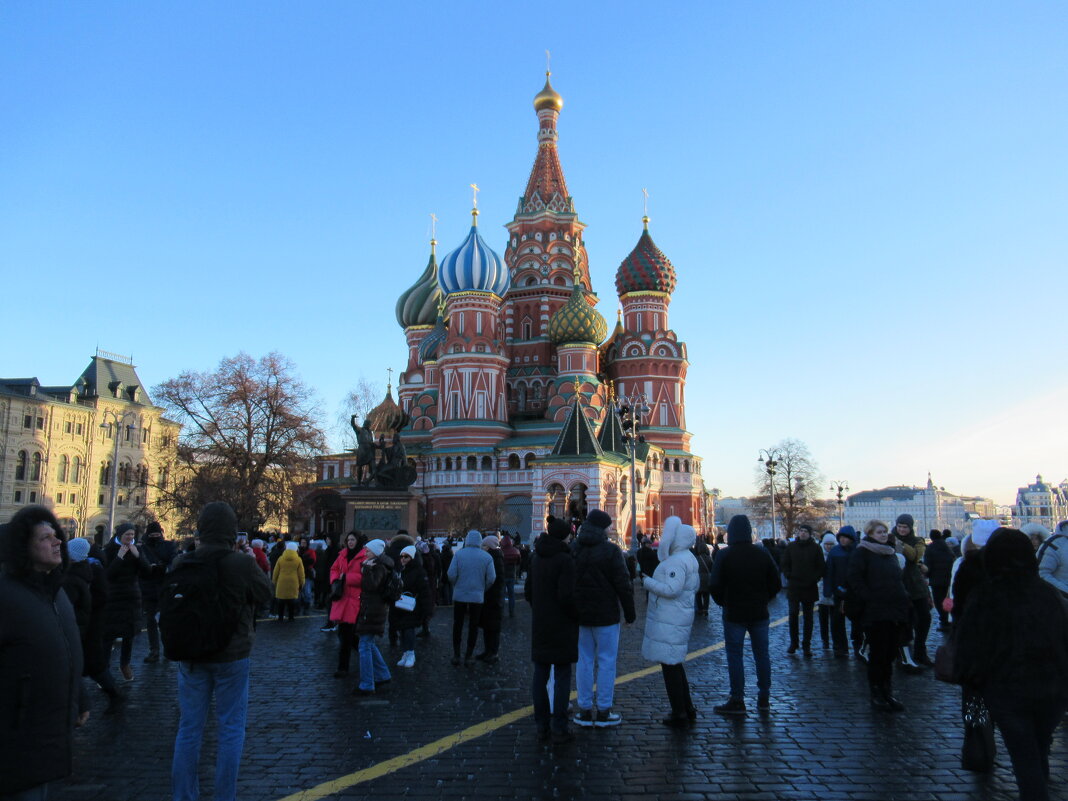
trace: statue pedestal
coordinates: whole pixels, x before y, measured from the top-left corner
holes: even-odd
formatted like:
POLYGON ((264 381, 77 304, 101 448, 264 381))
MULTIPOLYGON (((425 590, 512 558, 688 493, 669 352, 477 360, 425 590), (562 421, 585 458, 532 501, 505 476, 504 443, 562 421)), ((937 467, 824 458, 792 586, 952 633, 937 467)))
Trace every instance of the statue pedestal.
POLYGON ((371 488, 352 488, 342 493, 345 509, 343 535, 352 530, 358 530, 370 539, 382 539, 387 541, 395 535, 399 529, 405 529, 414 536, 416 534, 418 519, 418 499, 407 490, 391 490, 371 488))

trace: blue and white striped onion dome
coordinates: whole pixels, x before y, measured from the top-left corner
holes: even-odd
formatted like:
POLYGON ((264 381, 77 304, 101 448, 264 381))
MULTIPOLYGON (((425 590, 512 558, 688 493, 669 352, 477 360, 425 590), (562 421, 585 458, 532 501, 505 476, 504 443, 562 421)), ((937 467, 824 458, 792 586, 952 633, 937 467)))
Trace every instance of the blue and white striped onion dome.
POLYGON ((445 295, 460 292, 491 292, 502 298, 509 287, 509 276, 508 271, 502 260, 484 241, 478 233, 477 225, 472 225, 469 233, 461 245, 443 258, 439 265, 438 280, 445 295))

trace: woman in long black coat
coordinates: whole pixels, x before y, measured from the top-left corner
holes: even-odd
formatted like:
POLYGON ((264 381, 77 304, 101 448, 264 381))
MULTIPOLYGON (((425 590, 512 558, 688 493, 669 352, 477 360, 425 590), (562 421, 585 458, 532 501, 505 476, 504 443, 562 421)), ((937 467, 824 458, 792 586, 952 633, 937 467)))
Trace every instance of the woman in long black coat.
POLYGON ((539 739, 569 740, 567 709, 570 690, 572 666, 578 659, 578 618, 575 606, 575 563, 566 541, 571 532, 569 526, 562 521, 553 520, 549 523, 548 532, 536 539, 524 590, 525 597, 532 609, 531 657, 534 664, 533 679, 534 716, 539 739), (551 714, 548 693, 550 671, 554 678, 553 704, 551 714))
POLYGON ((482 547, 492 557, 495 578, 492 584, 485 591, 479 624, 483 631, 484 649, 476 658, 492 665, 498 663, 502 621, 504 574, 504 564, 498 538, 493 534, 483 538, 482 547))
POLYGON ((104 645, 105 669, 109 669, 112 650, 116 639, 122 639, 120 668, 125 680, 132 680, 134 674, 131 665, 133 642, 141 627, 142 617, 142 599, 139 579, 151 577, 151 567, 134 542, 136 532, 133 524, 125 523, 117 527, 115 537, 104 549, 108 587, 108 596, 104 618, 104 645))
POLYGON ((1068 674, 1068 614, 1057 591, 1039 577, 1034 553, 1029 537, 1016 529, 998 528, 983 551, 983 562, 988 578, 972 590, 955 632, 955 676, 967 690, 981 693, 1009 753, 1020 792, 1021 801, 1048 801, 1049 755, 1053 734, 1068 709, 1068 686, 1063 678, 1068 674))
POLYGON ((393 605, 389 611, 390 633, 397 632, 404 654, 397 663, 398 667, 415 667, 415 645, 416 629, 422 625, 426 618, 428 608, 431 604, 430 583, 423 562, 423 554, 419 553, 414 545, 407 545, 399 552, 397 564, 400 570, 403 584, 403 594, 415 597, 415 609, 406 610, 393 605))

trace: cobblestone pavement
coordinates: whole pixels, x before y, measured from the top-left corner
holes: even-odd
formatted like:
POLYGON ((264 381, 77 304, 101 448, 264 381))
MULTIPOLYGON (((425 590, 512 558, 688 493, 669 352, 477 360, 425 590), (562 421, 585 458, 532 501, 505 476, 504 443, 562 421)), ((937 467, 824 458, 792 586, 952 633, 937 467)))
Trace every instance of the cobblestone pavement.
MULTIPOLYGON (((704 653, 686 664, 700 719, 689 733, 667 729, 658 722, 668 708, 659 669, 640 658, 645 596, 639 589, 639 621, 622 632, 615 704, 624 724, 610 729, 577 729, 574 742, 550 747, 537 742, 530 712, 529 609, 517 603, 515 618, 505 618, 499 666, 451 667, 451 608, 438 608, 429 640, 418 640, 416 669, 393 668, 401 652, 379 641, 395 678, 373 698, 351 696, 355 678, 334 679, 337 640, 319 630, 322 616, 261 625, 253 653, 248 735, 239 786, 241 801, 311 801, 315 799, 479 799, 657 798, 663 801, 817 799, 821 801, 1006 801, 1017 796, 1009 762, 999 738, 996 771, 985 777, 960 770, 959 690, 935 681, 930 673, 895 677, 897 694, 909 707, 903 715, 880 714, 869 709, 863 665, 818 649, 810 660, 786 655, 785 601, 772 606, 773 706, 770 715, 755 714, 755 680, 747 644, 750 714, 743 720, 724 719, 710 709, 725 698, 727 677, 718 612, 695 623, 690 649, 704 653)), ((104 717, 104 697, 93 688, 93 719, 76 734, 75 773, 50 796, 61 801, 153 801, 169 799, 169 769, 177 720, 175 665, 141 665, 146 646, 143 634, 135 647, 135 679, 127 683, 128 701, 121 714, 104 717)), ((1068 798, 1068 727, 1061 725, 1053 748, 1051 798, 1068 798)), ((214 724, 205 738, 201 772, 204 798, 211 798, 214 746, 214 724)))

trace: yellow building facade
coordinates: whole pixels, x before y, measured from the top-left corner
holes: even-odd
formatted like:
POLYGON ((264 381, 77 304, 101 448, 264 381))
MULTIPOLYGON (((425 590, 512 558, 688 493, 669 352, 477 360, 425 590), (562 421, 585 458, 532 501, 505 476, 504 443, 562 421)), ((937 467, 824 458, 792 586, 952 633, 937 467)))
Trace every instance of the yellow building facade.
POLYGON ((143 525, 152 520, 159 520, 171 536, 176 535, 163 508, 158 508, 158 499, 174 476, 180 425, 165 418, 161 408, 153 405, 129 358, 99 350, 73 385, 44 386, 35 378, 0 379, 0 521, 7 521, 20 507, 35 503, 51 507, 69 536, 91 536, 107 527, 114 483, 115 506, 114 525, 128 521, 143 525))

